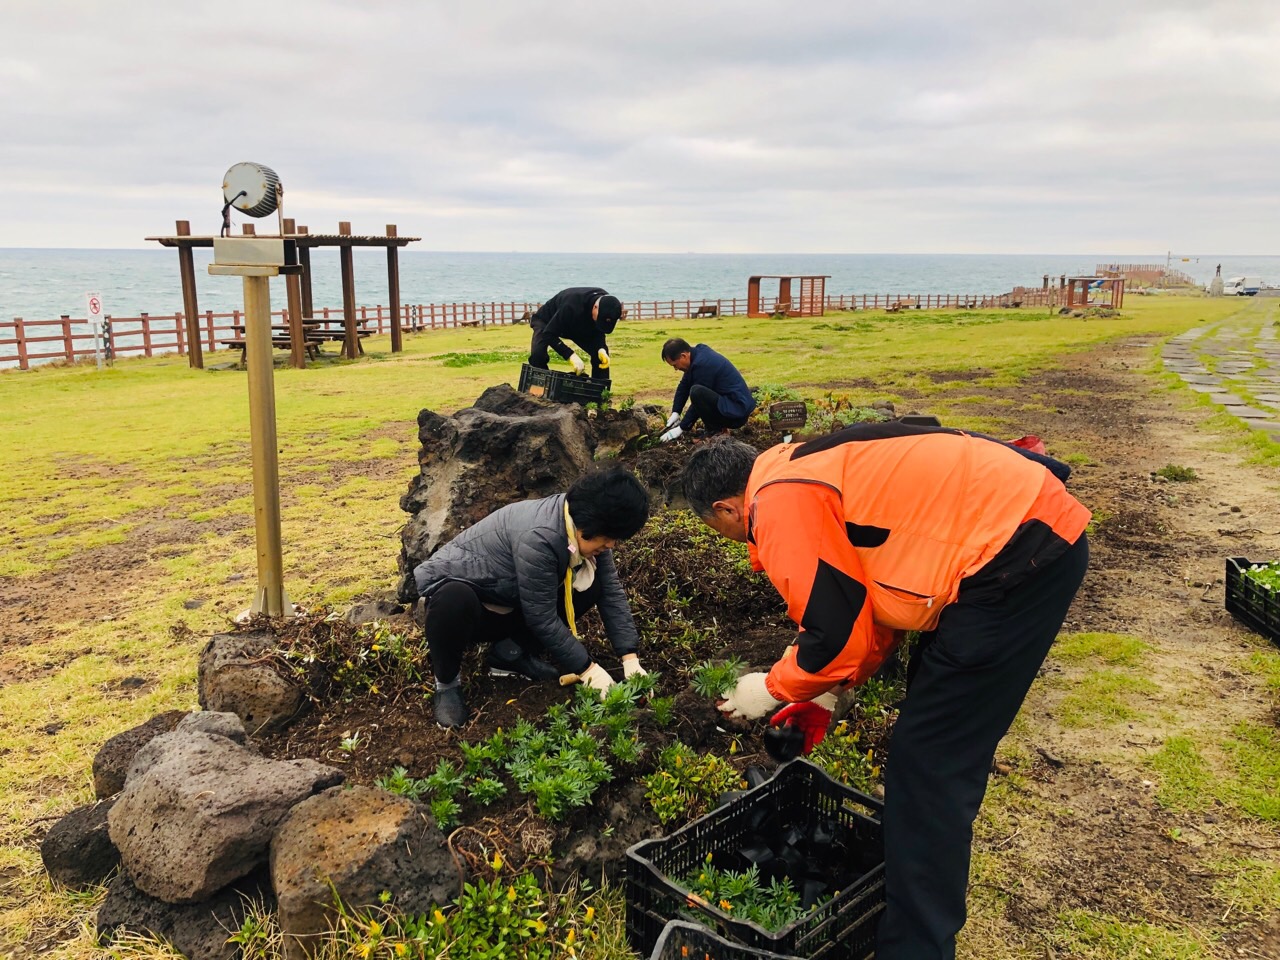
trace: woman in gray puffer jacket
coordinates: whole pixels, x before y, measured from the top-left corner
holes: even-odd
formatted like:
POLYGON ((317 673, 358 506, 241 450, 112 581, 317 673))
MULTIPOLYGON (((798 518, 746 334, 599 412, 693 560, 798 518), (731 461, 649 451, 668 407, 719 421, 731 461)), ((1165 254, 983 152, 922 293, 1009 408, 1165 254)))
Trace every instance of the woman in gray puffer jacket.
POLYGON ((594 663, 577 635, 575 617, 598 605, 606 632, 628 676, 645 672, 637 657, 638 633, 613 562, 612 547, 641 530, 649 516, 648 494, 633 474, 619 467, 582 476, 565 494, 508 505, 487 516, 457 536, 414 570, 416 584, 425 604, 425 633, 435 677, 434 713, 438 726, 457 727, 467 720, 467 708, 461 690, 460 667, 464 651, 472 644, 491 643, 487 658, 491 674, 524 676, 541 682, 569 676, 604 692, 615 682, 599 664, 594 663), (539 658, 544 651, 552 663, 539 658))

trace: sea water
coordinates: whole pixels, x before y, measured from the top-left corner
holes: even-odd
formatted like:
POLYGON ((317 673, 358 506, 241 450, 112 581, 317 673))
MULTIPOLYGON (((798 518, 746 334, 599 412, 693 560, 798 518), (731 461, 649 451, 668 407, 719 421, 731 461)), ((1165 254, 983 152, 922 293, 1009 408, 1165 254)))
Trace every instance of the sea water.
MULTIPOLYGON (((459 253, 420 251, 408 247, 400 252, 401 302, 407 304, 461 302, 540 302, 567 286, 599 285, 626 301, 744 298, 750 274, 825 274, 827 294, 996 294, 1017 286, 1040 287, 1043 276, 1090 275, 1102 262, 1165 264, 1166 256, 1000 254, 948 255, 852 254, 723 254, 459 253)), ((24 317, 27 321, 85 317, 85 292, 101 293, 104 313, 117 317, 172 314, 182 310, 177 251, 158 247, 150 250, 0 249, 0 318, 24 317)), ((1170 266, 1207 285, 1220 263, 1223 276, 1257 276, 1272 284, 1280 283, 1280 256, 1205 256, 1171 259, 1170 266)), ((195 258, 199 309, 223 313, 242 308, 242 285, 238 278, 208 276, 211 249, 196 249, 195 258)), ((383 249, 354 249, 357 305, 388 304, 386 255, 383 249)), ((314 305, 340 308, 342 297, 337 251, 329 249, 312 252, 314 305)), ((284 307, 283 285, 272 283, 273 308, 284 307)))

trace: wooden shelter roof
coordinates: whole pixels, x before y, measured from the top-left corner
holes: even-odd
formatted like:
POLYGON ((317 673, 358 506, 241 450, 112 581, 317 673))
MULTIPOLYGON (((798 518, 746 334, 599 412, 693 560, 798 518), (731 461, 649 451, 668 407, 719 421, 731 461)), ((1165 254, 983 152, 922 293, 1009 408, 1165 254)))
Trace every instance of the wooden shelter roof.
MULTIPOLYGON (((296 241, 299 246, 365 246, 378 247, 405 246, 409 243, 419 241, 420 237, 409 237, 377 235, 313 234, 285 233, 282 238, 296 241)), ((146 237, 145 240, 157 242, 167 247, 213 247, 214 236, 191 236, 175 235, 146 237)), ((278 239, 281 235, 256 235, 265 238, 278 239)))

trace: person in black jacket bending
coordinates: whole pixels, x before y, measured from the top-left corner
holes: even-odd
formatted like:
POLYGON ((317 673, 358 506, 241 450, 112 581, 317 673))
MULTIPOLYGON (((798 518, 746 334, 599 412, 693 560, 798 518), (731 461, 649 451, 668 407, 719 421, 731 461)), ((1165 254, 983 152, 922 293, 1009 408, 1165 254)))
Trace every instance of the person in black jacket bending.
POLYGON ((587 351, 591 359, 593 379, 608 379, 604 371, 610 366, 606 338, 625 313, 618 298, 597 287, 575 287, 562 290, 543 304, 529 319, 533 334, 528 363, 533 367, 547 370, 549 348, 571 363, 579 374, 585 371, 585 364, 563 340, 569 339, 587 351))
POLYGON ((666 423, 667 430, 660 437, 661 442, 673 441, 701 419, 708 434, 743 426, 756 406, 756 400, 739 371, 729 360, 705 344, 692 347, 682 338, 671 338, 662 347, 662 358, 669 365, 684 374, 674 395, 672 412, 666 423), (690 408, 685 412, 686 400, 690 408))
POLYGON ((508 504, 471 526, 414 569, 415 584, 425 604, 424 629, 435 679, 434 714, 439 727, 461 727, 468 715, 461 689, 460 668, 464 651, 473 644, 491 643, 486 659, 492 675, 518 675, 539 681, 583 682, 603 693, 615 682, 578 640, 575 617, 598 605, 607 636, 621 660, 625 677, 646 673, 637 656, 638 633, 614 565, 612 547, 637 533, 649 519, 649 497, 637 478, 623 467, 581 476, 565 494, 508 504), (544 651, 551 656, 552 664, 537 656, 544 651))

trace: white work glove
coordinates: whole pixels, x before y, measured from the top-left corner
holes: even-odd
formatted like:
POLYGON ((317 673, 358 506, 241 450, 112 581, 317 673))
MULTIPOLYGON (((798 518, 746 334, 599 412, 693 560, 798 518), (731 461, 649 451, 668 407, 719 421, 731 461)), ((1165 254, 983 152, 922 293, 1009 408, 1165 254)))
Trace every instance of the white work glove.
POLYGON ((577 374, 585 374, 585 362, 574 352, 569 356, 569 361, 577 374))
POLYGON ((602 369, 608 369, 610 362, 609 354, 605 348, 599 348, 598 353, 599 367, 602 369))
POLYGON ((683 431, 679 424, 664 432, 659 438, 659 441, 663 443, 675 440, 682 435, 683 431))
POLYGON ((673 411, 668 418, 664 426, 666 428, 670 428, 678 424, 681 419, 681 413, 673 411))
POLYGON ((637 655, 633 653, 625 654, 621 659, 624 675, 624 679, 628 679, 634 676, 641 675, 647 675, 648 671, 641 665, 637 655))
POLYGON ((602 695, 608 691, 615 683, 612 677, 598 664, 593 662, 588 669, 579 675, 580 681, 596 690, 602 695))
POLYGON ((769 693, 766 684, 767 673, 753 672, 742 675, 733 690, 728 693, 725 700, 719 705, 719 709, 730 716, 747 719, 758 719, 783 703, 769 693))

